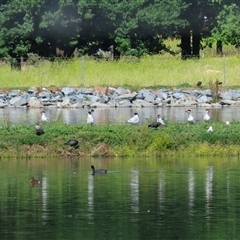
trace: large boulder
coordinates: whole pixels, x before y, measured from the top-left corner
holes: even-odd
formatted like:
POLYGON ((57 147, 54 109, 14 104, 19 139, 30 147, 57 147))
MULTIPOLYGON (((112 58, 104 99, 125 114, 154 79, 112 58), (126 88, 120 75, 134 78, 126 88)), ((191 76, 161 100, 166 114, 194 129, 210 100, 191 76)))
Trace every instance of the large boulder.
POLYGON ((29 107, 34 108, 42 108, 43 106, 40 101, 41 100, 39 100, 35 98, 31 98, 33 99, 29 99, 28 104, 29 107))
POLYGON ((14 107, 19 107, 27 104, 28 100, 27 102, 27 99, 21 96, 15 96, 17 97, 12 97, 14 98, 10 99, 9 104, 14 107))
POLYGON ((61 91, 64 95, 65 96, 71 96, 75 94, 76 94, 76 92, 75 88, 69 87, 64 87, 64 89, 63 87, 61 91))

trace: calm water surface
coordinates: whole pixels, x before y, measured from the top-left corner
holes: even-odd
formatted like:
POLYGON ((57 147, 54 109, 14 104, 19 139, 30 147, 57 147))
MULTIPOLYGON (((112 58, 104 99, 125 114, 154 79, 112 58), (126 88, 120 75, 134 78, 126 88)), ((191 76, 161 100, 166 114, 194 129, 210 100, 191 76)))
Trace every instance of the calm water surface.
POLYGON ((108 239, 201 239, 239 239, 240 233, 240 189, 239 185, 240 177, 240 160, 236 158, 224 158, 156 159, 89 159, 16 159, 0 160, 0 239, 108 239), (90 165, 94 164, 96 168, 108 168, 108 173, 104 175, 91 175, 90 165), (32 186, 28 182, 32 176, 42 179, 42 184, 32 186))
MULTIPOLYGON (((112 124, 125 122, 137 112, 139 113, 140 120, 140 124, 145 124, 150 121, 156 118, 157 114, 161 114, 164 119, 168 121, 177 122, 186 122, 187 118, 187 114, 184 111, 188 109, 184 107, 166 107, 162 108, 110 108, 104 109, 100 108, 96 109, 92 114, 94 118, 96 124, 101 124, 108 123, 112 124)), ((33 124, 40 119, 40 112, 43 110, 37 109, 15 108, 8 108, 4 109, 0 109, 0 124, 8 123, 11 124, 21 124, 25 123, 29 124, 33 124)), ((59 119, 64 123, 69 124, 82 124, 86 123, 87 115, 87 109, 66 109, 48 108, 50 109, 45 109, 46 115, 49 119, 51 123, 59 119)), ((224 121, 222 122, 231 121, 240 121, 240 113, 239 108, 235 107, 226 107, 222 108, 211 109, 211 117, 213 121, 224 121)), ((192 107, 192 112, 195 119, 199 122, 203 121, 203 117, 205 113, 205 108, 200 108, 192 107)))

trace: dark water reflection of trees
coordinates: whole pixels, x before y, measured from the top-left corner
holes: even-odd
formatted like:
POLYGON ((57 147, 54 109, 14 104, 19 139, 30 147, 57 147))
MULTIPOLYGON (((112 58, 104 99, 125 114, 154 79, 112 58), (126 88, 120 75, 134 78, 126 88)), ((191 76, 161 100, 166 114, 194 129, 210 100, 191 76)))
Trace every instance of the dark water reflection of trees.
POLYGON ((238 212, 240 208, 239 193, 240 160, 236 158, 191 158, 172 158, 156 159, 152 158, 140 159, 107 159, 82 158, 70 159, 9 159, 0 161, 0 227, 1 239, 121 239, 150 239, 176 239, 235 239, 240 233, 239 225, 240 221, 238 212), (98 168, 108 168, 108 174, 91 176, 91 164, 98 168), (42 179, 42 184, 30 185, 28 181, 32 176, 42 179))

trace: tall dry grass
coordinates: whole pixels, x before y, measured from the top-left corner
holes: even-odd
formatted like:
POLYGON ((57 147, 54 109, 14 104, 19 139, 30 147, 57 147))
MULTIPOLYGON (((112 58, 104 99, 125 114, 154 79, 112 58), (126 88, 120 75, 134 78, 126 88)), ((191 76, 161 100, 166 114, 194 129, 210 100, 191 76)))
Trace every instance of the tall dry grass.
MULTIPOLYGON (((74 59, 67 61, 57 61, 53 62, 45 61, 40 62, 36 65, 30 66, 23 66, 22 71, 11 70, 10 66, 6 64, 0 65, 0 88, 5 88, 9 89, 16 88, 28 88, 33 86, 40 87, 48 87, 53 86, 57 87, 70 86, 77 87, 82 86, 86 87, 101 86, 125 86, 134 89, 144 88, 171 87, 178 87, 182 86, 195 87, 197 82, 201 80, 203 88, 209 88, 209 82, 213 82, 217 80, 222 81, 224 87, 229 88, 235 86, 240 86, 240 57, 236 52, 233 56, 234 47, 231 47, 231 51, 223 57, 213 55, 214 49, 206 49, 202 51, 200 59, 181 60, 180 54, 173 56, 169 54, 156 55, 152 56, 145 56, 139 60, 130 58, 124 58, 117 61, 111 61, 97 60, 87 57, 74 59)), ((169 45, 173 50, 177 50, 176 45, 169 41, 173 46, 169 45)))

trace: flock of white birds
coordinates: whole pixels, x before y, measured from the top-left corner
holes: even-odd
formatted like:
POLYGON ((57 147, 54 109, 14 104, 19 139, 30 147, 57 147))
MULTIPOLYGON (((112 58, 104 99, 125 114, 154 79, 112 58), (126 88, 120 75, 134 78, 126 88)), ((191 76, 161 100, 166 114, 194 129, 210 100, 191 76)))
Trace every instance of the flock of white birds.
MULTIPOLYGON (((187 119, 188 123, 195 123, 195 120, 190 109, 186 110, 186 111, 188 115, 188 118, 187 119)), ((209 122, 211 117, 210 117, 209 113, 210 115, 210 110, 208 109, 205 110, 205 114, 203 118, 203 119, 205 122, 209 122)), ((214 127, 210 126, 209 127, 207 130, 207 132, 211 133, 213 132, 213 128, 214 127)), ((226 121, 226 125, 228 125, 231 123, 228 121, 226 121)))
MULTIPOLYGON (((161 126, 167 126, 159 113, 156 120, 147 126, 156 129, 161 126)), ((128 123, 135 125, 139 123, 139 117, 138 113, 134 113, 134 116, 127 120, 127 124, 128 123)), ((188 115, 187 120, 188 123, 194 123, 196 122, 192 114, 192 111, 189 109, 185 111, 188 115)), ((92 111, 94 110, 92 110, 88 112, 87 119, 87 124, 93 125, 94 123, 94 119, 92 115, 92 111)), ((35 127, 36 134, 38 135, 42 135, 44 132, 43 127, 39 124, 38 123, 35 127)), ((206 108, 205 113, 203 119, 205 122, 209 122, 211 118, 210 115, 210 110, 206 108)), ((48 122, 49 120, 45 114, 45 113, 43 110, 41 113, 41 122, 48 122)), ((213 127, 211 126, 210 125, 206 132, 212 133, 213 131, 213 127)), ((226 121, 227 126, 228 125, 230 124, 229 121, 226 121)))

